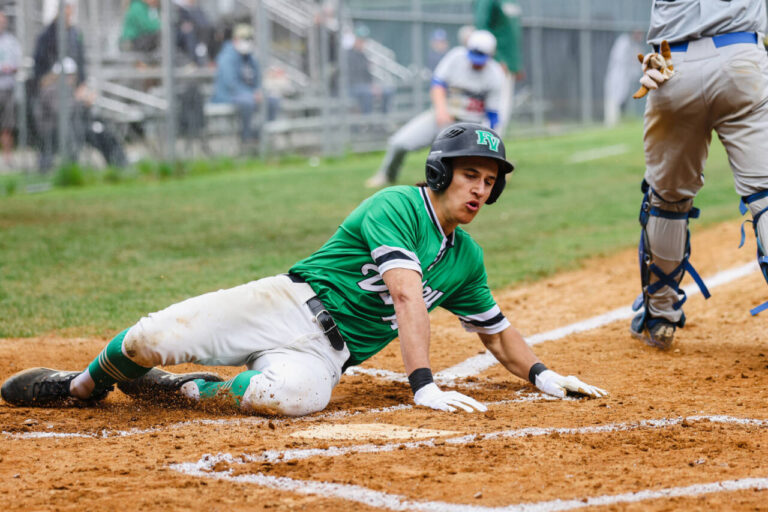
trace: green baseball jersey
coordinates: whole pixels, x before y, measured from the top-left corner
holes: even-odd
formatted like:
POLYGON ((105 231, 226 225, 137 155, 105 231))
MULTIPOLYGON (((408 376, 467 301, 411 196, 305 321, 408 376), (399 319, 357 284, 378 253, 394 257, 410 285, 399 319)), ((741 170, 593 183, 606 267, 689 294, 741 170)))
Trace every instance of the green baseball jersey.
POLYGON ((513 73, 519 72, 522 68, 521 49, 521 39, 522 31, 520 21, 520 8, 515 0, 474 0, 473 5, 475 28, 490 31, 497 38, 497 48, 495 59, 506 64, 508 69, 513 73))
POLYGON ((439 223, 426 187, 398 186, 384 189, 364 201, 346 218, 337 231, 317 252, 293 266, 290 271, 303 277, 315 291, 335 320, 347 343, 351 356, 348 366, 358 364, 374 355, 397 336, 398 328, 392 299, 381 276, 391 268, 413 269, 422 275, 423 297, 428 310, 441 306, 456 314, 465 328, 471 332, 494 334, 508 327, 509 323, 496 304, 488 288, 482 249, 461 227, 446 237, 439 223))

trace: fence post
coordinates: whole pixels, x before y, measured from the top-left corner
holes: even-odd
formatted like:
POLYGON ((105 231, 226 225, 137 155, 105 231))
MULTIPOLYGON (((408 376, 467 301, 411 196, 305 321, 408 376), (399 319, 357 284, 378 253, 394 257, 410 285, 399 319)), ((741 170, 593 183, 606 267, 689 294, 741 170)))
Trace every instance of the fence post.
POLYGON ((173 20, 174 8, 171 0, 161 0, 161 44, 163 76, 163 88, 167 103, 165 122, 165 148, 164 155, 167 162, 176 162, 176 106, 174 60, 175 47, 174 26, 173 20))
POLYGON ((579 30, 580 85, 581 93, 581 121, 585 124, 591 123, 593 119, 592 113, 593 109, 592 95, 593 87, 591 36, 591 30, 585 25, 589 20, 589 0, 581 0, 580 5, 580 19, 582 26, 579 30))
POLYGON ((73 157, 72 144, 72 131, 69 126, 71 118, 70 114, 71 110, 71 96, 68 91, 69 86, 64 68, 64 61, 67 56, 68 42, 68 30, 67 17, 65 12, 66 4, 65 0, 59 0, 58 16, 56 21, 57 25, 57 58, 60 69, 60 73, 57 81, 56 80, 58 106, 57 111, 57 130, 58 152, 61 158, 62 164, 66 164, 72 161, 73 157))

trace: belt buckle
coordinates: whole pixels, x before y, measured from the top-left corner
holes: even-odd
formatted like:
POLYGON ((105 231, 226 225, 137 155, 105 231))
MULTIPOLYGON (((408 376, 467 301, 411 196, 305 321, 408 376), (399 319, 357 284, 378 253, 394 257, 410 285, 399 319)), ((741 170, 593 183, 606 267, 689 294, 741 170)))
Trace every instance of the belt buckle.
POLYGON ((322 326, 324 330, 323 333, 327 335, 330 332, 337 327, 333 318, 326 309, 321 309, 315 316, 316 321, 322 326), (331 325, 326 328, 327 323, 323 320, 328 319, 331 325), (323 316, 323 319, 320 317, 323 316))

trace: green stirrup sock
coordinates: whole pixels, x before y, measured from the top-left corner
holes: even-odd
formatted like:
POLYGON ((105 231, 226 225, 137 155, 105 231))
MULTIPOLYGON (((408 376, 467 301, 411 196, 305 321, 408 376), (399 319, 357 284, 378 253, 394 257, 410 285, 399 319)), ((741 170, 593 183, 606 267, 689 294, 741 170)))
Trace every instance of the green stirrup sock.
POLYGON ((109 342, 99 355, 89 364, 88 369, 89 373, 95 384, 95 390, 102 390, 118 382, 133 380, 147 373, 152 368, 146 368, 135 363, 122 353, 122 344, 128 329, 125 329, 109 342))
POLYGON ((262 373, 258 371, 250 370, 241 373, 229 380, 222 382, 210 382, 200 379, 196 379, 193 381, 198 386, 200 399, 203 400, 215 397, 223 397, 233 401, 234 405, 239 406, 252 377, 262 373))

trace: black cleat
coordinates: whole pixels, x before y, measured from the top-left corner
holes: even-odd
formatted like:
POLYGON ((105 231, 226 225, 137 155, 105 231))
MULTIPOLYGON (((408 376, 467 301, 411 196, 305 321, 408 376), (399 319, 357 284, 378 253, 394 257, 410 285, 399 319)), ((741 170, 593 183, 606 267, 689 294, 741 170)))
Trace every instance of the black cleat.
POLYGON ((649 318, 643 325, 643 311, 632 320, 630 332, 633 337, 642 341, 648 345, 663 350, 668 350, 671 346, 674 340, 674 335, 677 325, 662 318, 649 318))
MULTIPOLYGON (((18 373, 10 377, 2 386, 0 393, 5 402, 18 406, 56 406, 81 402, 71 395, 69 391, 71 381, 81 373, 80 371, 61 371, 45 368, 33 368, 18 373)), ((95 401, 104 399, 112 387, 98 391, 86 401, 95 401)))
POLYGON ((123 382, 119 382, 117 385, 122 392, 134 398, 146 400, 164 400, 182 397, 179 391, 183 384, 196 379, 201 379, 210 382, 220 382, 224 380, 219 376, 213 373, 205 372, 199 372, 180 374, 176 374, 155 368, 152 368, 148 373, 134 380, 123 382))

